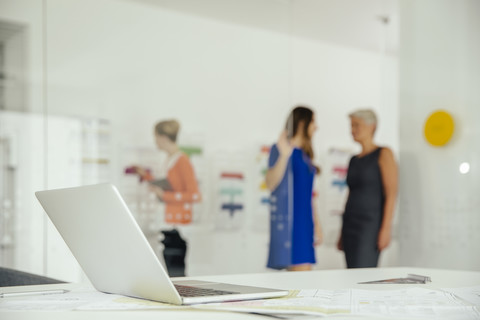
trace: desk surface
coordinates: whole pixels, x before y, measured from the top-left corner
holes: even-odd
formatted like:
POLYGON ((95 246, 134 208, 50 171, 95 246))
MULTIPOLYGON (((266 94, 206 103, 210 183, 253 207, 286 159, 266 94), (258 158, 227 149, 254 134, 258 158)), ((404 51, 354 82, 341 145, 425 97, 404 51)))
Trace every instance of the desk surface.
MULTIPOLYGON (((326 289, 330 290, 345 289, 392 290, 416 286, 433 289, 480 286, 480 272, 400 267, 396 268, 356 269, 328 270, 304 272, 279 272, 251 274, 209 276, 185 278, 189 279, 225 282, 243 285, 261 286, 282 289, 326 289), (419 285, 401 284, 357 284, 360 282, 383 279, 406 277, 409 273, 430 276, 433 282, 419 285)), ((94 318, 111 319, 122 319, 126 318, 145 319, 245 319, 262 319, 258 315, 197 310, 162 310, 110 311, 72 311, 58 312, 58 310, 50 310, 38 312, 35 308, 28 310, 9 310, 6 306, 7 299, 14 299, 21 301, 21 297, 15 298, 4 298, 0 300, 0 319, 49 319, 53 318, 72 319, 90 319, 94 318)), ((75 290, 84 285, 80 284, 58 284, 50 285, 0 288, 0 292, 13 292, 33 290, 60 288, 75 290)), ((351 316, 345 316, 345 318, 351 319, 351 316)), ((335 319, 344 318, 335 316, 335 319)))

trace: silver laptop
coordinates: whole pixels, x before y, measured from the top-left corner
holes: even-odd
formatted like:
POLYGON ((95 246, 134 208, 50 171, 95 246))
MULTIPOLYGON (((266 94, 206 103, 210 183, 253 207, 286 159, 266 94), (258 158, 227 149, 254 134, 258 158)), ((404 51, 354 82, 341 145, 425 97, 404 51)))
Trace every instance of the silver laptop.
POLYGON ((189 304, 279 297, 287 295, 288 291, 201 281, 185 281, 172 282, 162 265, 155 254, 115 186, 110 183, 70 188, 35 192, 37 198, 95 288, 102 292, 118 294, 174 304, 189 304))

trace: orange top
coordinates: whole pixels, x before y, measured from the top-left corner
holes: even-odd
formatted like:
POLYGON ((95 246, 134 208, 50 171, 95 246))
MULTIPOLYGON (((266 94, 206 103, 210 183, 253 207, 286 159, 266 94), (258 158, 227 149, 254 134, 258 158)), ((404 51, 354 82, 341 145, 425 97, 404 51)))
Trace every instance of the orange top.
POLYGON ((176 224, 189 224, 192 220, 192 203, 197 202, 201 200, 201 195, 199 191, 198 185, 193 168, 188 157, 183 153, 181 153, 174 164, 168 169, 167 178, 172 188, 172 191, 165 191, 164 194, 163 199, 165 203, 165 219, 167 223, 176 224))

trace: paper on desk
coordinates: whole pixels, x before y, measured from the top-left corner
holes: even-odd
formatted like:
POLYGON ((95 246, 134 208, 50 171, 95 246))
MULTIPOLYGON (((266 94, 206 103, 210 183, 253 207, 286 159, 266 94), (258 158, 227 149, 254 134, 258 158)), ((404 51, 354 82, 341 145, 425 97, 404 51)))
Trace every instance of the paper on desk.
POLYGON ((102 292, 93 291, 89 288, 84 290, 75 290, 75 292, 69 292, 60 294, 40 295, 34 295, 22 297, 16 297, 2 298, 0 301, 0 310, 43 310, 64 311, 73 310, 83 305, 105 299, 106 294, 100 293, 102 292))
POLYGON ((338 314, 389 316, 432 318, 438 319, 447 318, 464 319, 479 319, 480 315, 473 304, 459 299, 449 292, 414 287, 397 290, 359 290, 355 289, 337 290, 306 290, 294 291, 286 298, 212 304, 195 307, 211 308, 244 312, 253 312, 269 314, 315 314, 324 316, 338 314))
POLYGON ((351 303, 352 309, 352 314, 361 315, 386 315, 391 316, 414 317, 442 319, 479 319, 480 315, 473 304, 466 301, 460 300, 452 293, 444 291, 414 287, 397 290, 364 290, 352 289, 352 299, 351 303))
POLYGON ((474 305, 478 308, 480 308, 480 286, 475 286, 471 287, 453 288, 443 289, 443 290, 454 294, 458 297, 474 305))
POLYGON ((107 294, 100 292, 91 290, 91 288, 85 288, 61 294, 41 295, 34 295, 26 297, 20 297, 2 298, 0 301, 0 310, 50 310, 59 311, 82 310, 131 310, 142 309, 175 308, 179 306, 132 298, 114 294, 107 294))
POLYGON ((350 313, 350 305, 349 290, 339 290, 335 291, 327 290, 318 290, 291 290, 287 297, 270 299, 231 302, 204 304, 206 305, 195 305, 196 308, 202 308, 222 310, 227 310, 241 312, 250 312, 270 314, 295 314, 316 315, 325 316, 331 314, 346 314, 350 313))
MULTIPOLYGON (((413 317, 443 319, 441 318, 468 319, 480 319, 480 286, 475 287, 435 290, 415 287, 398 290, 360 290, 356 289, 336 290, 307 290, 291 291, 290 295, 285 298, 258 300, 215 304, 197 305, 196 308, 208 308, 246 312, 253 312, 269 314, 288 314, 329 315, 340 314, 413 317)), ((0 310, 53 310, 57 311, 78 310, 126 310, 188 308, 177 306, 93 291, 89 287, 62 294, 4 298, 0 299, 0 310)))
POLYGON ((94 301, 78 307, 74 310, 82 311, 103 310, 135 310, 158 309, 169 309, 186 308, 183 306, 173 305, 154 301, 135 298, 116 295, 106 295, 110 297, 102 299, 98 299, 94 301))

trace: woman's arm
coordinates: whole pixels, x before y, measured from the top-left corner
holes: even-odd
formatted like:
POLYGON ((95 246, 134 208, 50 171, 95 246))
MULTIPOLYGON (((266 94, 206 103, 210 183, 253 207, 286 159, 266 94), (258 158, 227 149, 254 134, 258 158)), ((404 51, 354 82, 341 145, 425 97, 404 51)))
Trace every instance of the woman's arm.
POLYGON ((377 245, 380 251, 384 249, 389 245, 391 238, 391 230, 398 187, 398 172, 397 165, 394 158, 393 152, 388 148, 382 148, 379 159, 379 165, 381 173, 385 200, 383 211, 383 215, 382 224, 379 232, 377 245))
MULTIPOLYGON (((343 222, 342 220, 342 225, 340 229, 340 233, 339 237, 337 241, 337 249, 341 251, 343 251, 344 248, 343 247, 342 230, 343 226, 343 222)), ((349 196, 349 190, 346 197, 347 200, 349 196)))
POLYGON ((323 241, 323 236, 322 229, 320 221, 318 214, 318 209, 317 202, 318 204, 317 198, 316 196, 312 196, 312 210, 314 226, 314 246, 316 246, 320 245, 323 241))
POLYGON ((267 187, 270 191, 274 191, 281 181, 285 173, 287 167, 288 161, 293 149, 289 143, 287 137, 287 133, 285 130, 281 135, 277 143, 278 152, 279 152, 278 158, 274 165, 267 171, 265 179, 267 187))

